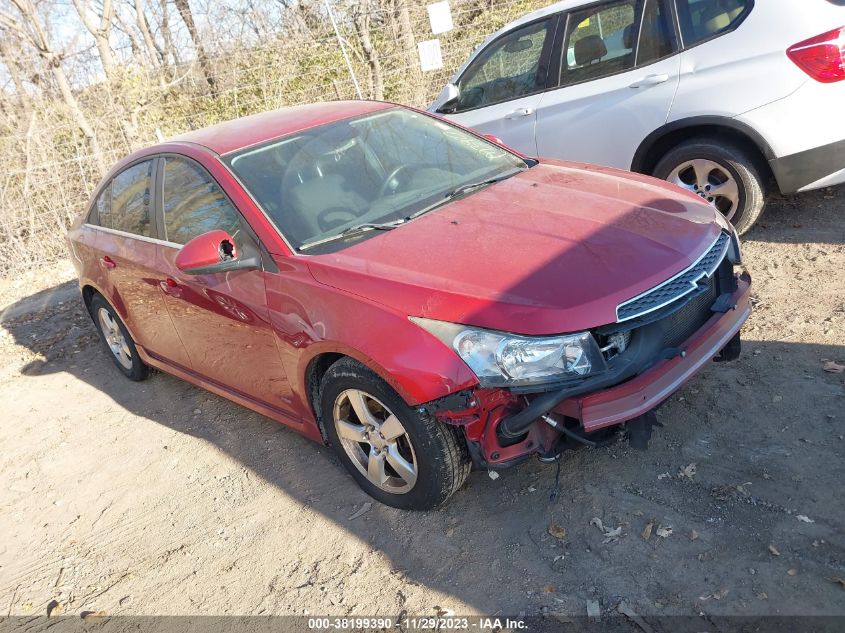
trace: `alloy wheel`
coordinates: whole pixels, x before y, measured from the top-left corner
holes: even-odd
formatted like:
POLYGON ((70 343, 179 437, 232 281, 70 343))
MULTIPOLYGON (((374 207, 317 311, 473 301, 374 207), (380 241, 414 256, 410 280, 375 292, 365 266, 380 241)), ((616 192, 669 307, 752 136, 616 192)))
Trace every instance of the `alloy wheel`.
POLYGON ((349 389, 340 393, 335 401, 333 413, 334 424, 343 449, 357 469, 372 483, 382 490, 394 494, 403 494, 409 492, 417 481, 418 466, 413 446, 406 430, 397 417, 380 401, 371 395, 357 389, 349 389))
POLYGON ((737 181, 727 168, 713 161, 705 159, 693 159, 682 163, 672 170, 666 180, 694 193, 707 201, 724 215, 726 219, 731 220, 738 210, 740 193, 737 181))
POLYGON ((101 307, 98 311, 98 318, 103 335, 108 346, 114 356, 121 366, 128 370, 132 370, 132 358, 130 349, 124 336, 118 324, 109 311, 101 307))

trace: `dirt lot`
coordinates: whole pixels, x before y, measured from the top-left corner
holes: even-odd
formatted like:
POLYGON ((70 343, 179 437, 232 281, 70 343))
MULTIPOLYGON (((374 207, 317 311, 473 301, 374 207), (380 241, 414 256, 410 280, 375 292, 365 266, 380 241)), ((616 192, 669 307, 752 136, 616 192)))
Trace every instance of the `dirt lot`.
POLYGON ((596 600, 607 613, 623 600, 641 614, 844 614, 845 574, 845 396, 844 375, 823 371, 825 360, 845 361, 845 188, 774 201, 761 224, 746 239, 743 252, 756 284, 756 311, 744 330, 744 354, 737 363, 710 366, 657 412, 661 423, 646 453, 622 446, 566 453, 562 464, 559 497, 549 501, 555 470, 532 460, 494 479, 478 471, 443 510, 410 514, 374 504, 364 514, 350 519, 368 500, 329 451, 266 419, 160 372, 143 384, 131 384, 114 369, 80 303, 69 265, 1 282, 0 396, 6 410, 0 422, 0 614, 41 615, 56 599, 68 614, 100 609, 112 614, 431 614, 447 609, 460 614, 584 614, 587 600, 596 600), (607 529, 623 528, 617 539, 606 539, 593 517, 607 529))

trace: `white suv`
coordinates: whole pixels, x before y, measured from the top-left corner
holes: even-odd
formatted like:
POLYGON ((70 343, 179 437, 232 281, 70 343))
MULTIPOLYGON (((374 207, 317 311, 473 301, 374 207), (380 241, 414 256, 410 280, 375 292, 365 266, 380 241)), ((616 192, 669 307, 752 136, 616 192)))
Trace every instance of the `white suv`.
POLYGON ((564 0, 509 24, 482 43, 452 78, 430 109, 500 140, 525 154, 602 164, 658 176, 692 191, 713 203, 741 232, 749 228, 763 212, 766 186, 773 177, 782 193, 793 193, 845 182, 845 0, 564 0))

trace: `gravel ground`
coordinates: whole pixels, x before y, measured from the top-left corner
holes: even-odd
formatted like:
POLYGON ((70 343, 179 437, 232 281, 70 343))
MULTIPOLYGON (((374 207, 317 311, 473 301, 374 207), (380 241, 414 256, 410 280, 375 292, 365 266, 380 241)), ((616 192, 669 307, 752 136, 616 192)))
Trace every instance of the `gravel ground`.
POLYGON ((329 451, 256 414, 160 372, 141 385, 128 382, 113 367, 81 305, 68 263, 1 282, 0 393, 6 413, 0 420, 0 614, 42 615, 54 599, 66 614, 103 610, 110 614, 437 614, 547 614, 550 618, 584 614, 588 600, 610 613, 623 600, 645 618, 669 615, 845 614, 845 465, 845 375, 823 371, 828 359, 845 364, 845 188, 773 200, 761 224, 746 237, 744 255, 755 282, 756 310, 744 330, 744 354, 736 363, 711 365, 657 411, 661 422, 646 453, 623 445, 564 454, 558 496, 550 502, 555 469, 532 460, 494 479, 478 471, 444 508, 430 513, 409 513, 370 503, 329 451), (595 519, 607 530, 621 529, 617 537, 606 537, 595 519))

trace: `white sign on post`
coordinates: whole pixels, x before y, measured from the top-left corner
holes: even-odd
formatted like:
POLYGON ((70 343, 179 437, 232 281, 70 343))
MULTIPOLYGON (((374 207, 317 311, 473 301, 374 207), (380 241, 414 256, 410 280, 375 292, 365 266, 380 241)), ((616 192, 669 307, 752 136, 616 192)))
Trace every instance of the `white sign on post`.
POLYGON ((422 71, 428 71, 437 70, 443 68, 443 62, 439 38, 432 40, 424 41, 418 43, 418 52, 422 71))
POLYGON ((453 29, 453 22, 450 7, 448 0, 443 1, 428 5, 427 8, 431 26, 432 33, 436 35, 447 32, 453 29))

